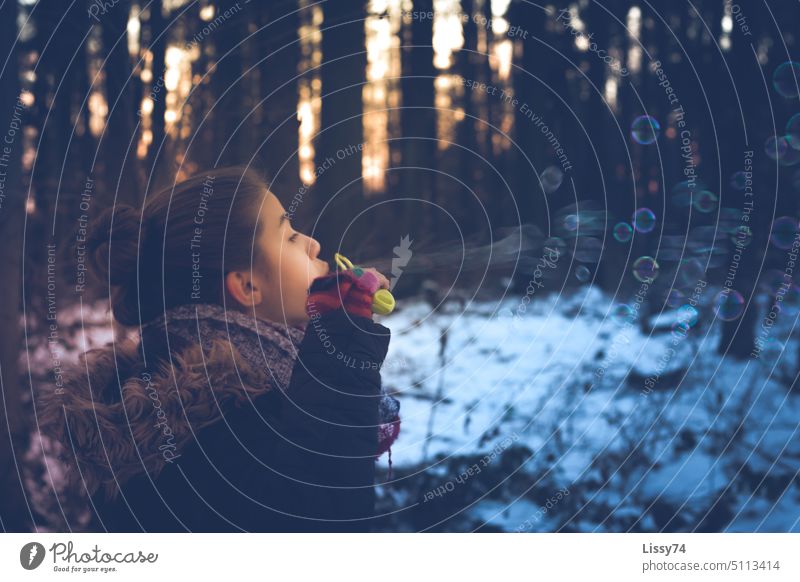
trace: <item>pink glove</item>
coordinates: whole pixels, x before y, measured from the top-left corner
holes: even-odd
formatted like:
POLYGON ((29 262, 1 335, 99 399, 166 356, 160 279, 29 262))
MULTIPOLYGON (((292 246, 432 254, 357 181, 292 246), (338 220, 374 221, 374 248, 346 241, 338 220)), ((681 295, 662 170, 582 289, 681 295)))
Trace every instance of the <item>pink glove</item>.
POLYGON ((312 283, 306 305, 306 311, 309 316, 325 313, 342 307, 351 314, 372 319, 372 303, 374 294, 380 287, 380 279, 372 272, 357 268, 339 271, 315 279, 312 283))

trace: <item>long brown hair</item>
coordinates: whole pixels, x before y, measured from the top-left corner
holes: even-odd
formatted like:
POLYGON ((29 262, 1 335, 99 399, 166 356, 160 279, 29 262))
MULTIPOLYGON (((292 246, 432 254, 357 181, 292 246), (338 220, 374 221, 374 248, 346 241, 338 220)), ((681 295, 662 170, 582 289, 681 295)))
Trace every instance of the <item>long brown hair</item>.
POLYGON ((226 272, 245 269, 262 260, 255 242, 260 235, 259 210, 268 189, 266 180, 250 167, 234 166, 201 172, 147 197, 141 210, 125 204, 108 208, 90 224, 86 244, 87 254, 97 276, 108 284, 114 318, 122 325, 138 325, 153 319, 171 307, 190 302, 222 303, 225 293, 224 280, 226 272))

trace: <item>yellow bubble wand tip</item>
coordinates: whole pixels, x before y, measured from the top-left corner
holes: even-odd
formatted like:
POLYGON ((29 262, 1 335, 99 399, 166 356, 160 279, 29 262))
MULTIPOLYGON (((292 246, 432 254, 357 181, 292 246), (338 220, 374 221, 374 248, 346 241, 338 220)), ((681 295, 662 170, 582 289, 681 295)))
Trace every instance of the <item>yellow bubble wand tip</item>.
MULTIPOLYGON (((380 315, 387 315, 393 311, 396 305, 395 299, 389 290, 385 289, 380 289, 373 295, 372 309, 373 313, 380 315)), ((338 267, 342 270, 359 268, 343 255, 338 252, 334 254, 334 259, 338 267)))

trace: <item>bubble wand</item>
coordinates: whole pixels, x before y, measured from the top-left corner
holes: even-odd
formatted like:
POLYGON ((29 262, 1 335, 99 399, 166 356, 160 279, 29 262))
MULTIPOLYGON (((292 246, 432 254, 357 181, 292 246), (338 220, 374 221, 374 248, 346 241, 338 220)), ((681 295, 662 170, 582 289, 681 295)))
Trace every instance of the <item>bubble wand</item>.
MULTIPOLYGON (((394 298, 390 291, 386 289, 380 289, 373 295, 372 308, 372 312, 379 315, 387 315, 394 310, 396 303, 394 298)), ((337 265, 342 271, 352 269, 356 275, 360 276, 363 271, 362 267, 356 266, 348 259, 340 253, 334 253, 334 258, 337 265)))

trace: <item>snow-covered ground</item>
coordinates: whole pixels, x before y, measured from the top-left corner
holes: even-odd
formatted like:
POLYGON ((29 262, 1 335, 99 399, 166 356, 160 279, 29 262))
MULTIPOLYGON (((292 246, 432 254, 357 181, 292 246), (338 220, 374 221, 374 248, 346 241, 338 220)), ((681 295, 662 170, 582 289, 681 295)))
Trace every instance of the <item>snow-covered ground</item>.
MULTIPOLYGON (((659 314, 643 326, 596 288, 586 287, 568 294, 539 297, 520 312, 520 296, 510 296, 499 302, 446 302, 435 312, 424 300, 403 300, 395 314, 380 319, 393 333, 382 376, 385 386, 401 400, 402 431, 392 450, 394 477, 388 479, 386 454, 380 460, 379 506, 388 530, 621 531, 800 531, 800 423, 800 392, 790 393, 788 386, 797 374, 797 341, 789 338, 795 316, 779 320, 761 357, 742 361, 717 355, 720 328, 702 308, 699 322, 685 337, 669 327, 681 317, 677 311, 659 314)), ((102 345, 112 338, 107 311, 74 309, 62 312, 59 322, 66 360, 74 359, 80 349, 102 345)), ((51 356, 43 342, 31 336, 27 355, 33 372, 46 370, 51 356)), ((46 506, 45 471, 29 479, 35 504, 46 506)), ((42 446, 34 439, 29 460, 34 461, 42 446)), ((42 373, 34 381, 47 381, 42 373)))
POLYGON ((719 325, 701 321, 685 337, 660 324, 676 319, 675 311, 653 318, 650 334, 616 316, 613 303, 597 289, 588 286, 572 296, 553 296, 529 305, 524 314, 514 318, 520 298, 508 298, 498 303, 472 303, 457 312, 432 311, 428 303, 406 301, 398 312, 384 319, 393 336, 383 373, 384 384, 400 398, 403 421, 401 435, 393 448, 393 467, 403 475, 388 487, 401 487, 421 472, 440 474, 440 497, 445 498, 467 481, 440 469, 459 458, 495 458, 509 438, 525 451, 518 466, 507 467, 508 479, 521 494, 489 492, 472 500, 467 512, 476 528, 486 524, 502 530, 551 531, 557 529, 603 532, 623 523, 640 530, 726 527, 732 531, 800 531, 800 434, 800 394, 790 394, 777 371, 795 361, 796 342, 782 343, 792 323, 776 326, 771 350, 744 362, 718 356, 719 325), (560 487, 581 492, 558 500, 561 510, 540 512, 543 503, 529 500, 531 486, 554 494, 560 487), (601 506, 604 510, 588 517, 587 510, 601 506), (656 509, 664 516, 654 522, 656 509))

